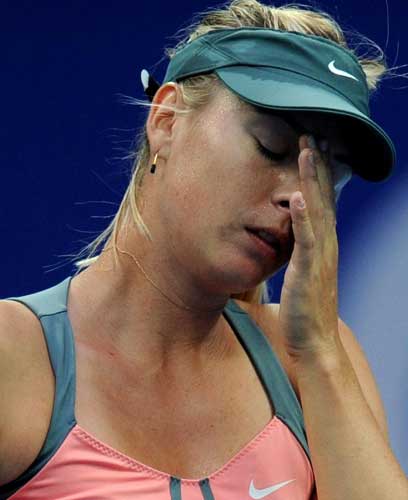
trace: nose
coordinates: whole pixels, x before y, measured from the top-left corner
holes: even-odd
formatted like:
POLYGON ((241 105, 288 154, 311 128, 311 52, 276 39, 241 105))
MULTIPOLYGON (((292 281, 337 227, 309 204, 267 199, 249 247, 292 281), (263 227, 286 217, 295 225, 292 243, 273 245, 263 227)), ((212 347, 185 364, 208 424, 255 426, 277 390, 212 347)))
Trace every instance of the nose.
POLYGON ((271 193, 271 202, 278 211, 290 217, 290 199, 294 192, 301 190, 300 175, 299 171, 298 154, 296 157, 286 164, 284 171, 279 174, 279 187, 271 193))
POLYGON ((295 191, 299 191, 299 187, 290 191, 281 192, 281 193, 274 195, 272 201, 273 205, 277 208, 279 212, 283 213, 289 216, 290 214, 290 200, 291 196, 295 191))

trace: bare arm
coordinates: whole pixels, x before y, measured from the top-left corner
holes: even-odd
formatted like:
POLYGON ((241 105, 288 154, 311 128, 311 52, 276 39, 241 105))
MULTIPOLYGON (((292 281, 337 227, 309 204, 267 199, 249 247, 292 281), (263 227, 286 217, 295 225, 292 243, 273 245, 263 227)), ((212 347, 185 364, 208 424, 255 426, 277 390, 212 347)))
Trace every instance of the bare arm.
POLYGON ((385 413, 367 361, 352 332, 344 323, 339 321, 339 331, 342 342, 334 356, 304 358, 297 363, 296 374, 317 488, 318 500, 408 500, 408 480, 388 444, 385 413))
POLYGON ((47 352, 45 342, 39 322, 27 308, 15 302, 1 300, 0 305, 0 485, 5 484, 19 476, 33 461, 38 454, 43 444, 49 425, 53 406, 54 386, 54 379, 47 352))
POLYGON ((294 246, 284 278, 279 309, 279 335, 295 377, 303 410, 306 430, 316 482, 318 500, 408 500, 408 482, 387 441, 385 416, 368 365, 351 332, 338 318, 338 246, 335 196, 329 151, 319 151, 311 137, 301 136, 299 140, 299 164, 300 192, 292 193, 289 204, 294 240, 294 246))

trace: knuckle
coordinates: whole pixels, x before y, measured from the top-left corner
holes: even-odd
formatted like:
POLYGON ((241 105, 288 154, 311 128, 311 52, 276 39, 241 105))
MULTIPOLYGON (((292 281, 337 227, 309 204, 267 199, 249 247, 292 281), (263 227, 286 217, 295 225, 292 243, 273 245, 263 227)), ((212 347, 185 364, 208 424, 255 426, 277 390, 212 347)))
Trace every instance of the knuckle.
POLYGON ((308 235, 304 238, 303 245, 305 248, 306 249, 312 251, 316 246, 316 240, 314 236, 312 235, 308 235))
POLYGON ((319 182, 319 177, 317 171, 318 170, 314 170, 308 169, 307 176, 306 174, 307 179, 315 182, 319 182))
POLYGON ((299 235, 298 241, 304 249, 310 251, 314 250, 317 244, 317 241, 315 236, 312 230, 308 230, 303 233, 303 234, 299 235))

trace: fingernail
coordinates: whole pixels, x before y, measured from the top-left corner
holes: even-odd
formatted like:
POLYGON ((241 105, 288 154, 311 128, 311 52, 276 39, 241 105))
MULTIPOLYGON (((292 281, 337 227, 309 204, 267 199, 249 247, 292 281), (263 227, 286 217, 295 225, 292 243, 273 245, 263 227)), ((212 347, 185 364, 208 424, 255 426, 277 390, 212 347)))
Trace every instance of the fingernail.
POLYGON ((315 139, 314 139, 313 135, 308 135, 307 137, 307 141, 310 148, 315 149, 317 149, 317 147, 315 139))

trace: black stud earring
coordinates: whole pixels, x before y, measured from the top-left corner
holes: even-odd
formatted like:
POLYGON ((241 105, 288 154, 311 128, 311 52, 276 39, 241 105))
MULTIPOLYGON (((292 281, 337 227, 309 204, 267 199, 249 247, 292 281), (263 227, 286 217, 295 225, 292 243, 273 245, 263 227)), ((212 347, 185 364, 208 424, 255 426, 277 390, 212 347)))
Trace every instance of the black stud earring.
POLYGON ((151 170, 150 170, 152 174, 154 174, 156 169, 156 166, 158 154, 157 152, 154 158, 153 163, 151 167, 151 170))

